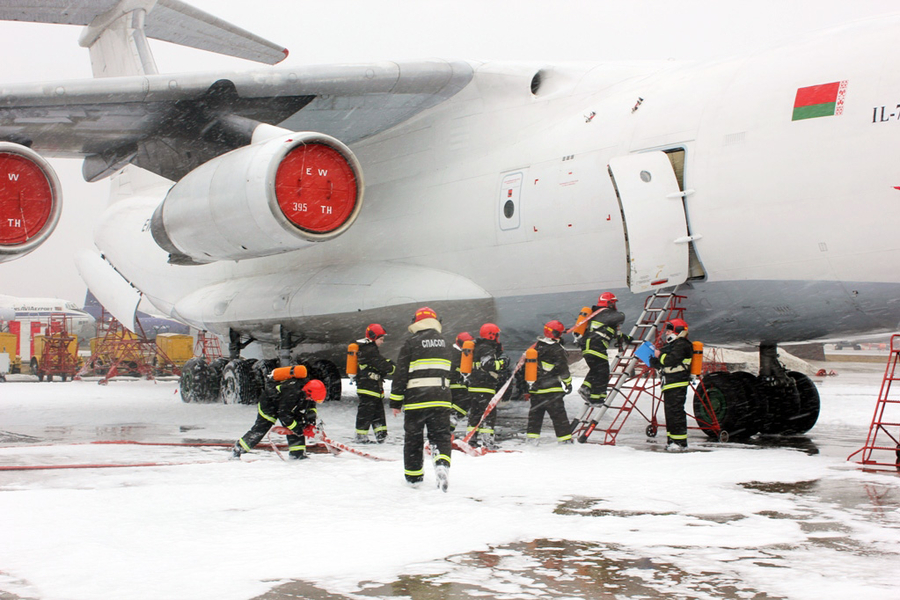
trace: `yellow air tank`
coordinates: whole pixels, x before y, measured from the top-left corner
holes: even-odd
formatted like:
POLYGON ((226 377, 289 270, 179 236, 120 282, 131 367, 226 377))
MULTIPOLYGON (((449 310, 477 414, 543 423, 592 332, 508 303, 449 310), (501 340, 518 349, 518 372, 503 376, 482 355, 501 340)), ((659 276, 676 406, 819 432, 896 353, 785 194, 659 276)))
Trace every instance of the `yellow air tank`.
POLYGON ((572 329, 572 333, 582 336, 584 335, 588 322, 588 316, 592 313, 590 307, 583 307, 580 312, 576 320, 576 325, 572 329))
POLYGON ((701 374, 703 366, 703 352, 704 346, 702 342, 695 341, 692 342, 693 348, 693 353, 690 370, 691 374, 699 376, 701 374))
POLYGON ((350 343, 347 349, 346 372, 349 377, 352 377, 356 375, 358 371, 358 353, 359 347, 357 343, 350 343))
POLYGON ((525 361, 524 365, 525 371, 525 380, 529 383, 533 383, 536 381, 538 373, 538 352, 536 348, 530 346, 525 353, 525 361))
POLYGON ((272 376, 275 381, 283 381, 292 378, 302 379, 307 377, 307 368, 303 365, 296 365, 288 367, 281 367, 277 368, 272 371, 272 376))
POLYGON ((474 340, 468 340, 463 343, 460 367, 460 372, 464 374, 468 374, 472 373, 474 349, 475 344, 474 340))

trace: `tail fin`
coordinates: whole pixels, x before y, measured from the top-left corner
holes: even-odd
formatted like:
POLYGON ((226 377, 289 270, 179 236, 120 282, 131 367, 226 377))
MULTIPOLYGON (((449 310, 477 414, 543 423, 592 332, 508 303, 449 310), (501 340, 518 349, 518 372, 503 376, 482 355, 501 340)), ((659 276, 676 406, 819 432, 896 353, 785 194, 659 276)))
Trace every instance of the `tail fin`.
POLYGON ((110 10, 110 0, 80 0, 61 9, 59 0, 32 1, 25 7, 20 0, 0 0, 0 19, 86 26, 78 43, 90 49, 94 77, 101 77, 157 74, 157 69, 147 41, 148 37, 181 45, 269 64, 280 62, 287 56, 287 49, 188 5, 180 0, 164 0, 116 3, 110 10))

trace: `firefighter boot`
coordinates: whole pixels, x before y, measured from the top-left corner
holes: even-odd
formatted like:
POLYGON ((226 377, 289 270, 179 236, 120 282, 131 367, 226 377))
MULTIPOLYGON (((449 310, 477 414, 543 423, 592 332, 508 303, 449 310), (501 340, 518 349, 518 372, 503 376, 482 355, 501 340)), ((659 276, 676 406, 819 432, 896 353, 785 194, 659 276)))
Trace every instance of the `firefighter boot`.
POLYGON ((240 442, 236 442, 232 448, 232 454, 231 459, 240 459, 240 456, 246 451, 240 446, 240 442))
POLYGON ((449 483, 449 467, 442 464, 435 467, 436 480, 437 488, 443 492, 447 492, 449 483))

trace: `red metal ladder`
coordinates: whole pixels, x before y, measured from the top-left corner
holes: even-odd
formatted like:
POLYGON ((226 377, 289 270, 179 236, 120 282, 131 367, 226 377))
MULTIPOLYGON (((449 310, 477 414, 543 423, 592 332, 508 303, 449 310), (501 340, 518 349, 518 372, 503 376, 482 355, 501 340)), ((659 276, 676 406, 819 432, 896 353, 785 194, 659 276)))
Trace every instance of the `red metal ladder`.
POLYGON ((659 336, 660 325, 673 318, 682 318, 684 309, 680 304, 685 297, 677 294, 677 287, 669 291, 658 291, 645 300, 643 310, 630 333, 632 340, 617 356, 611 370, 606 401, 601 406, 587 403, 573 430, 573 436, 582 444, 596 431, 603 431, 605 445, 615 445, 617 436, 632 411, 636 410, 649 422, 647 435, 655 435, 657 426, 656 413, 660 404, 660 395, 657 390, 659 382, 653 375, 653 370, 642 363, 634 353, 646 341, 655 342, 659 336), (643 414, 636 406, 638 400, 645 392, 652 396, 651 412, 649 416, 643 414), (599 421, 610 408, 616 411, 608 427, 604 429, 598 427, 599 421))
POLYGON ((900 358, 900 335, 892 335, 890 343, 890 354, 865 445, 848 457, 848 461, 858 454, 862 454, 857 463, 869 468, 878 469, 893 469, 900 470, 900 394, 891 395, 892 382, 900 380, 897 368, 900 358), (877 450, 878 456, 873 455, 877 450))

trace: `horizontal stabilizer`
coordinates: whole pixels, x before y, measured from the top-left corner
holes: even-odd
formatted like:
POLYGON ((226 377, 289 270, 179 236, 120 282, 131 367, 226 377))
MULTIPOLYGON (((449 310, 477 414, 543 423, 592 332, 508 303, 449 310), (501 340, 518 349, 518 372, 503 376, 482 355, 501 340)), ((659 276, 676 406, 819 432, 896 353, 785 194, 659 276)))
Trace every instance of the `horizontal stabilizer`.
MULTIPOLYGON (((145 3, 150 6, 144 25, 144 31, 147 37, 203 50, 268 64, 275 64, 286 58, 288 51, 284 48, 178 0, 159 0, 145 3)), ((19 0, 0 0, 0 20, 4 20, 89 26, 101 15, 105 22, 117 17, 116 11, 123 11, 120 0, 46 0, 24 3, 19 0)))

